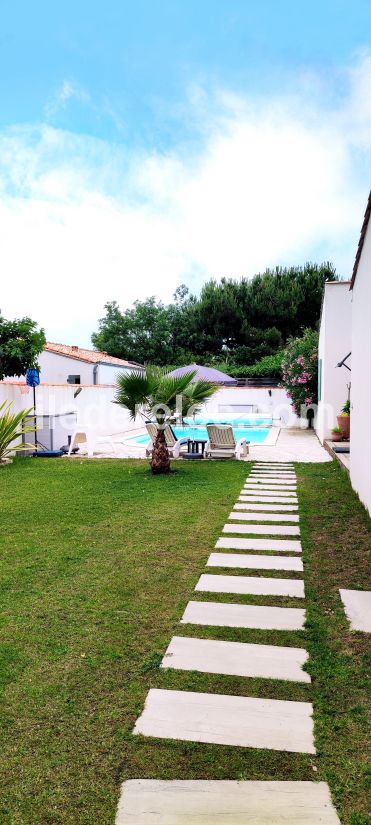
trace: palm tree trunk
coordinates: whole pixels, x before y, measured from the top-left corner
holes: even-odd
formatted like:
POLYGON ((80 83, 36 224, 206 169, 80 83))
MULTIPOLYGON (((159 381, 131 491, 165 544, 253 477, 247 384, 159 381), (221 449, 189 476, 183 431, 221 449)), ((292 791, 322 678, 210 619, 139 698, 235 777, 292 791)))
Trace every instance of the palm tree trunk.
POLYGON ((159 427, 153 447, 151 464, 152 474, 168 474, 170 471, 170 459, 168 449, 166 444, 164 430, 159 427))

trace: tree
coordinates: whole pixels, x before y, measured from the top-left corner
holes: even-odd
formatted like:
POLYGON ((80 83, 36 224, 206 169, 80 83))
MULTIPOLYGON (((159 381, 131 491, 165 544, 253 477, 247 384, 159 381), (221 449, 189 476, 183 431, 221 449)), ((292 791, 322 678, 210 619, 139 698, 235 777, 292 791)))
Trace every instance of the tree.
POLYGON ((153 297, 135 303, 133 307, 122 312, 115 301, 105 304, 106 316, 99 321, 99 331, 92 336, 93 345, 113 355, 143 363, 149 362, 161 365, 211 362, 220 359, 233 365, 250 366, 257 361, 282 349, 290 337, 300 336, 305 328, 318 328, 324 281, 338 278, 333 265, 329 262, 321 264, 306 263, 303 267, 295 267, 270 269, 249 279, 236 280, 224 278, 219 282, 211 280, 204 285, 198 300, 183 284, 176 290, 172 304, 164 305, 153 297))
POLYGON ((284 354, 282 363, 283 377, 283 384, 298 416, 300 416, 303 406, 309 406, 317 403, 318 395, 318 332, 306 328, 302 337, 290 340, 284 354))
POLYGON ((134 420, 138 413, 144 417, 157 423, 158 430, 153 449, 151 463, 151 469, 154 474, 165 474, 170 472, 170 461, 165 439, 164 428, 174 417, 176 413, 183 417, 191 411, 196 413, 199 406, 205 402, 218 388, 212 384, 203 380, 192 383, 197 371, 193 371, 177 377, 171 376, 163 369, 157 367, 147 366, 144 373, 135 371, 130 374, 119 376, 117 380, 115 399, 115 403, 126 408, 134 420), (178 408, 181 401, 181 409, 178 408))
POLYGON ((0 316, 0 380, 7 376, 23 376, 28 368, 38 368, 37 357, 44 348, 46 341, 45 335, 43 329, 37 329, 37 323, 26 317, 12 321, 8 321, 0 316))

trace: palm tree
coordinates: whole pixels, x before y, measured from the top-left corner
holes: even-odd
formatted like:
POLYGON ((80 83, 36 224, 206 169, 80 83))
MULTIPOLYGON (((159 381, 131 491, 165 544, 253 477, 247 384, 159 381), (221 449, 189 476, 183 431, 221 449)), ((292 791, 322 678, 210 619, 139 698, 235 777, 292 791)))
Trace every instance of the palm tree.
POLYGON ((170 460, 164 433, 164 427, 173 420, 175 416, 182 417, 190 412, 195 413, 199 408, 218 389, 215 385, 203 380, 192 383, 197 371, 191 371, 181 376, 170 376, 165 369, 146 365, 144 372, 136 371, 126 375, 122 375, 117 378, 115 400, 114 402, 128 409, 133 420, 138 414, 157 423, 158 430, 152 452, 151 467, 153 473, 160 474, 170 473, 170 460))

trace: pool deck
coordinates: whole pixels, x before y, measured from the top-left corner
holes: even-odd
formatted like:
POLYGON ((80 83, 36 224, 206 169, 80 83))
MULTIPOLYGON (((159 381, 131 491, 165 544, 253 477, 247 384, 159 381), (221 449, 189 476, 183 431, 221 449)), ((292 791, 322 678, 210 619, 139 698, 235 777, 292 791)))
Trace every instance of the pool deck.
MULTIPOLYGON (((322 463, 334 460, 321 445, 313 430, 292 428, 288 429, 272 428, 272 433, 265 443, 250 446, 248 455, 243 461, 253 461, 260 460, 264 461, 285 462, 322 463)), ((98 439, 93 458, 113 458, 120 459, 129 458, 146 459, 145 445, 130 444, 130 436, 144 434, 145 430, 134 432, 128 432, 98 439)), ((76 457, 82 456, 82 450, 76 457)))

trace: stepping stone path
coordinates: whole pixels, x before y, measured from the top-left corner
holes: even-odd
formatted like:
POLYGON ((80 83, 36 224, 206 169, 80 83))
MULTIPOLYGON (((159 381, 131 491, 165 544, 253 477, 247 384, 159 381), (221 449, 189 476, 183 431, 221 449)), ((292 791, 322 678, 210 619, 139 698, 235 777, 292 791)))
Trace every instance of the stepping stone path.
MULTIPOLYGON (((221 536, 214 547, 219 550, 252 552, 212 552, 207 563, 207 567, 261 570, 263 575, 202 574, 195 588, 202 600, 189 602, 180 621, 180 625, 291 631, 303 631, 306 610, 296 607, 282 607, 209 601, 203 593, 236 594, 304 599, 303 579, 267 575, 265 571, 303 572, 300 540, 274 537, 300 535, 295 471, 292 463, 256 462, 222 532, 251 537, 221 536)), ((280 821, 290 825, 340 825, 325 782, 176 780, 170 781, 139 779, 124 782, 115 825, 212 825, 277 825, 280 821)), ((228 695, 180 690, 151 689, 133 731, 137 735, 167 739, 307 754, 315 754, 311 703, 279 699, 228 695)), ((248 678, 283 680, 287 682, 310 683, 310 676, 303 670, 309 656, 304 648, 206 639, 182 635, 173 637, 163 658, 160 668, 246 678, 245 694, 249 693, 248 678)))
POLYGON ((352 630, 367 632, 371 632, 371 591, 349 590, 341 589, 339 592, 344 606, 346 615, 350 622, 352 630))

